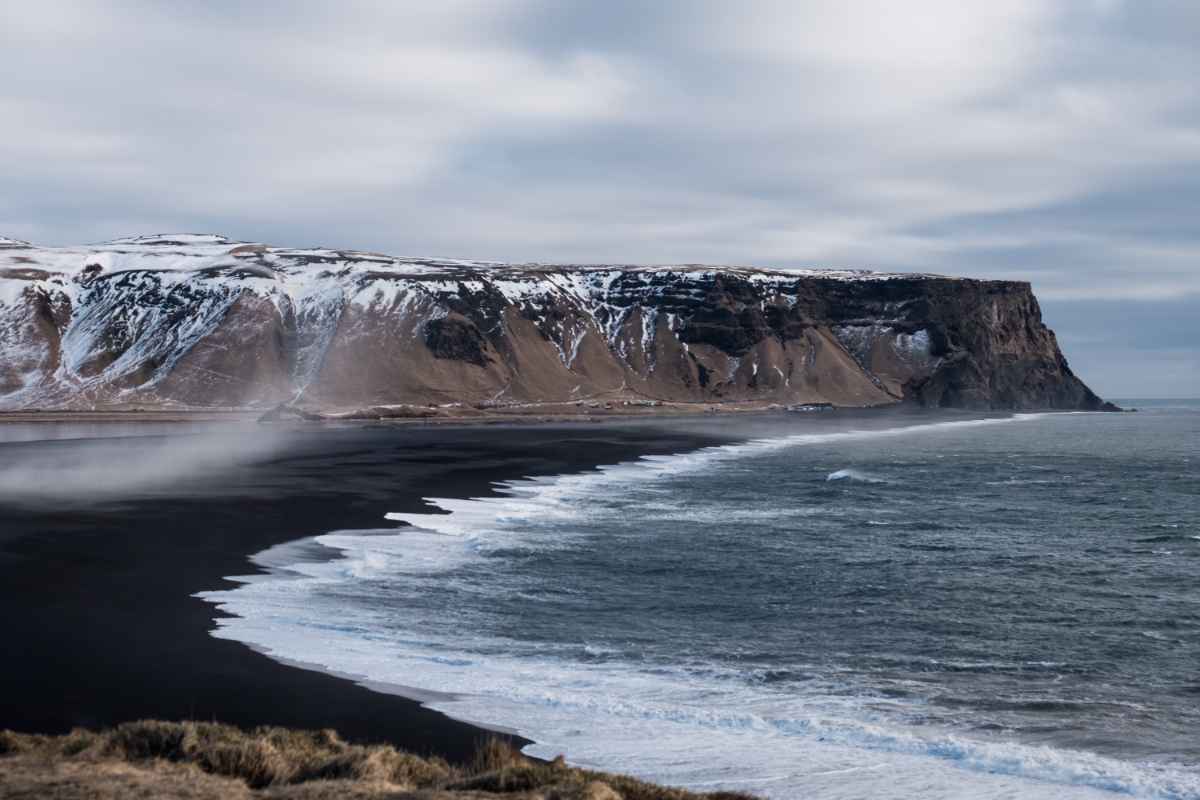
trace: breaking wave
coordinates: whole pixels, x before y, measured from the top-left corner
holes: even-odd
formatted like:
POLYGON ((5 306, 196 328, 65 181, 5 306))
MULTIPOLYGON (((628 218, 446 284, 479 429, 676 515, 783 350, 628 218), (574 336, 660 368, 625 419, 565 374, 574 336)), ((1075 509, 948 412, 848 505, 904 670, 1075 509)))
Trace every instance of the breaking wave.
POLYGON ((849 468, 845 468, 830 473, 826 478, 826 482, 845 480, 869 483, 886 483, 885 479, 870 474, 859 470, 849 468))

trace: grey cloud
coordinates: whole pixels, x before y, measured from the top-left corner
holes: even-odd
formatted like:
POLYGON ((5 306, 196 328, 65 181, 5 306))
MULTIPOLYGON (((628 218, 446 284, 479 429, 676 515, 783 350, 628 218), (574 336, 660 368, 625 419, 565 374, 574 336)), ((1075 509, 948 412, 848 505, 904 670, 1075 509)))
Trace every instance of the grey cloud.
MULTIPOLYGON (((1179 2, 926 1, 915 6, 881 2, 522 2, 105 4, 48 0, 10 12, 0 33, 1 115, 0 233, 46 243, 68 243, 163 230, 212 230, 245 239, 366 248, 398 253, 524 260, 720 262, 783 266, 861 266, 1031 280, 1045 299, 1084 308, 1107 297, 1184 303, 1200 294, 1200 96, 1192 77, 1200 72, 1200 10, 1179 2)), ((1082 327, 1077 314, 1057 322, 1066 341, 1082 327)))

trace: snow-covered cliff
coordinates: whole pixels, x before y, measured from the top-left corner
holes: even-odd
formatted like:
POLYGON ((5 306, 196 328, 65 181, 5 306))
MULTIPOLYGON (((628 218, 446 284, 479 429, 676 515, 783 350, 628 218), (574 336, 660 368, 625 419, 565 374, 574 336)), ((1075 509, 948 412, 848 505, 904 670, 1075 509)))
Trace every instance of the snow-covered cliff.
POLYGON ((297 399, 325 409, 380 404, 490 404, 608 400, 818 402, 862 406, 912 400, 926 405, 1009 408, 1100 408, 1103 404, 1068 368, 1027 284, 837 270, 773 271, 738 267, 526 265, 394 257, 365 252, 279 248, 203 234, 126 238, 84 247, 44 248, 0 237, 0 408, 259 406, 297 399))

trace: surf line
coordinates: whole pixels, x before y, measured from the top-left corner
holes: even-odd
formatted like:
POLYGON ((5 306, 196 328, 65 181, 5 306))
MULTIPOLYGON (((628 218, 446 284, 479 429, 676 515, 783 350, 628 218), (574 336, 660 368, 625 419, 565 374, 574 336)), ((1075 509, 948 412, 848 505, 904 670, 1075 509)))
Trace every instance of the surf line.
MULTIPOLYGON (((563 506, 570 496, 587 491, 601 483, 628 481, 642 483, 694 471, 715 464, 796 447, 902 436, 975 427, 1031 421, 1045 417, 1047 413, 1022 413, 1009 416, 935 422, 876 429, 855 429, 826 433, 803 433, 774 438, 760 438, 738 443, 715 445, 672 455, 649 455, 584 472, 537 478, 520 478, 496 483, 498 496, 465 499, 430 497, 422 498, 433 510, 410 513, 388 512, 383 518, 425 531, 454 536, 465 536, 502 520, 530 516, 534 513, 563 506)), ((852 470, 838 470, 827 479, 854 478, 852 470)))

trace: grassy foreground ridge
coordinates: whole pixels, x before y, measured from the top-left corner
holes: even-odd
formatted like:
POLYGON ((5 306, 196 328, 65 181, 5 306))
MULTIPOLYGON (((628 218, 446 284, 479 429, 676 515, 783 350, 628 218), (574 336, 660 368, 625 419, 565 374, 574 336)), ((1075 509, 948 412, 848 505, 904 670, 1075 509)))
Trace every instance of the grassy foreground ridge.
POLYGON ((626 776, 568 767, 561 758, 549 763, 530 760, 498 738, 482 743, 471 765, 452 765, 438 758, 424 758, 384 745, 358 745, 345 742, 333 730, 307 731, 265 726, 249 731, 218 723, 149 721, 125 723, 103 733, 79 729, 58 737, 0 731, 0 797, 75 800, 138 797, 189 800, 260 798, 307 800, 409 798, 427 800, 494 797, 563 800, 749 800, 749 795, 725 792, 702 794, 655 785, 626 776))

